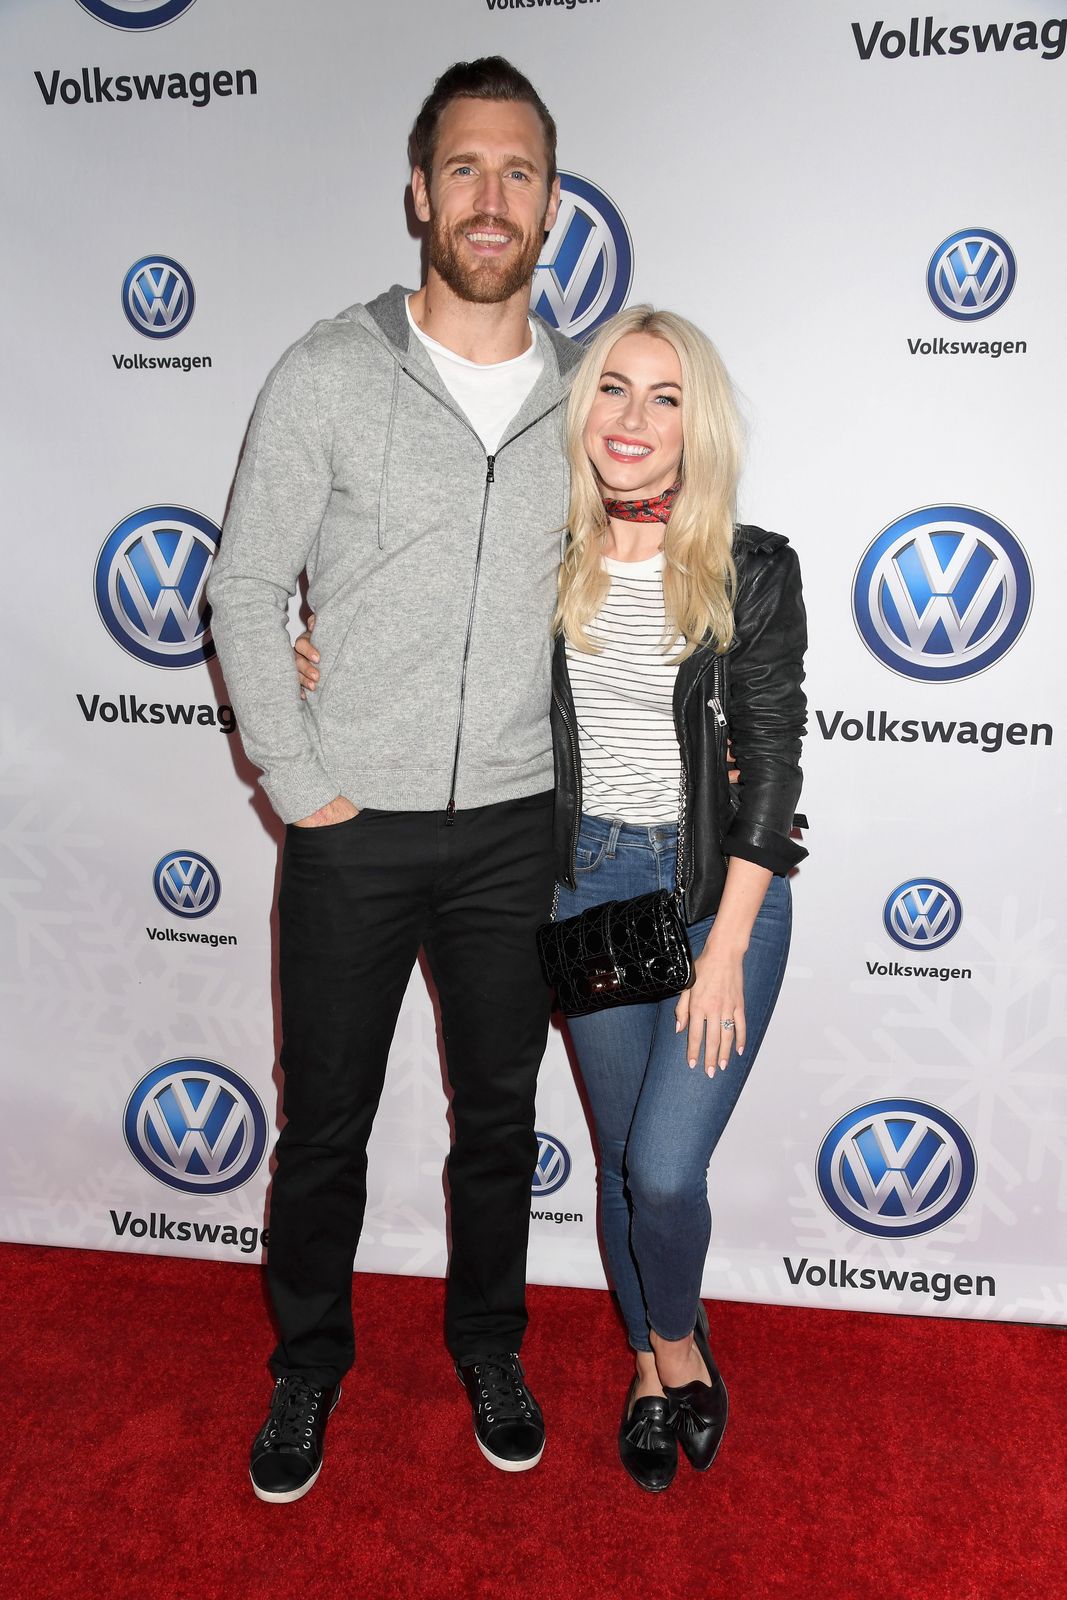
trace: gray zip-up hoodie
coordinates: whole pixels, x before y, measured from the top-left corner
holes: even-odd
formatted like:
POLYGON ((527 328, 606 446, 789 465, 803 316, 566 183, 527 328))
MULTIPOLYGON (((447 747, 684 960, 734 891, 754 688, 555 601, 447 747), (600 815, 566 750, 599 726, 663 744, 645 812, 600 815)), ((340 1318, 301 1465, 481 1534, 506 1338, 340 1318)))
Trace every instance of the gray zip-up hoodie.
POLYGON ((552 787, 550 626, 568 489, 562 430, 565 377, 582 352, 557 332, 538 320, 545 368, 490 459, 407 323, 404 290, 396 286, 374 301, 317 324, 276 365, 258 400, 208 588, 213 634, 248 756, 262 771, 263 789, 283 821, 299 821, 341 793, 355 805, 408 811, 469 807, 522 797, 552 787), (285 625, 287 605, 306 566, 320 658, 320 688, 301 702, 285 625))

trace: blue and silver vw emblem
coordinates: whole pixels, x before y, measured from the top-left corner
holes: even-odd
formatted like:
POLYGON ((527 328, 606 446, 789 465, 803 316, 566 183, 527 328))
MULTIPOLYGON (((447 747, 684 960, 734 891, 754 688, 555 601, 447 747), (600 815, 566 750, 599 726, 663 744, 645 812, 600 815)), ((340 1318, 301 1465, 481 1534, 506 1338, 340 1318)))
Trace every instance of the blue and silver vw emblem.
POLYGON ((143 257, 132 265, 124 278, 122 290, 122 306, 127 319, 137 332, 154 339, 169 338, 181 332, 189 322, 194 309, 195 295, 192 280, 182 266, 171 258, 157 255, 143 257))
POLYGON ((124 1110, 123 1129, 129 1150, 144 1169, 161 1182, 184 1192, 209 1195, 243 1186, 257 1170, 267 1149, 268 1129, 265 1111, 255 1091, 230 1068, 215 1062, 193 1058, 173 1060, 155 1067, 137 1084, 124 1110))
POLYGON ((1016 262, 1012 249, 1002 237, 985 229, 965 229, 949 236, 934 251, 927 269, 927 289, 934 306, 942 313, 957 320, 972 321, 984 318, 1002 307, 1012 292, 1016 276, 1016 262))
POLYGON ((532 1196, 543 1198, 559 1190, 568 1179, 571 1168, 571 1159, 565 1147, 554 1136, 537 1131, 538 1152, 532 1187, 532 1196))
POLYGON ((192 509, 159 504, 133 512, 115 527, 103 544, 96 563, 94 585, 99 615, 115 642, 135 658, 153 666, 184 669, 203 663, 214 655, 204 591, 221 532, 213 522, 192 509))
POLYGON ((963 912, 959 898, 947 884, 931 878, 915 878, 901 884, 890 893, 883 909, 883 921, 886 931, 895 942, 909 950, 927 952, 935 950, 948 942, 958 932, 963 912))
POLYGON ((221 895, 221 880, 214 866, 204 856, 188 851, 175 851, 161 858, 154 869, 153 884, 157 898, 162 906, 174 915, 188 919, 201 918, 215 909, 221 895))
POLYGON ((898 674, 921 681, 944 682, 969 678, 989 668, 1014 646, 1029 617, 1033 591, 1032 573, 1025 550, 1004 523, 979 509, 958 505, 920 507, 893 522, 872 541, 859 562, 853 583, 853 616, 863 642, 882 664, 898 674))
POLYGON ((160 27, 175 20, 191 7, 195 0, 77 0, 78 4, 95 19, 110 26, 126 30, 148 30, 160 27))
POLYGON ((817 1180, 822 1197, 835 1216, 854 1230, 879 1237, 906 1238, 929 1232, 950 1220, 968 1202, 978 1167, 972 1142, 957 1121, 939 1108, 912 1099, 887 1099, 868 1103, 844 1115, 826 1134, 817 1157, 817 1180))
POLYGON ((534 275, 530 308, 566 335, 583 340, 625 305, 633 275, 633 247, 627 224, 612 200, 597 186, 576 174, 560 173, 561 197, 559 212, 534 275))

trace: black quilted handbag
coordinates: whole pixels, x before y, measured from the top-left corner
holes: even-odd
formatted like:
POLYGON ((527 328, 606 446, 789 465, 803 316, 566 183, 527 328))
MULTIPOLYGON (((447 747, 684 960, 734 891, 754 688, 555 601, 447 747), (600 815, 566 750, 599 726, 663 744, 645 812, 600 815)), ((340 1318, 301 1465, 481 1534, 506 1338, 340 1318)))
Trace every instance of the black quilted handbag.
POLYGON ((693 960, 677 894, 663 888, 641 896, 600 904, 561 922, 551 921, 537 930, 538 951, 545 980, 555 989, 559 1010, 572 1017, 623 1004, 658 1001, 676 996, 693 982, 693 960))

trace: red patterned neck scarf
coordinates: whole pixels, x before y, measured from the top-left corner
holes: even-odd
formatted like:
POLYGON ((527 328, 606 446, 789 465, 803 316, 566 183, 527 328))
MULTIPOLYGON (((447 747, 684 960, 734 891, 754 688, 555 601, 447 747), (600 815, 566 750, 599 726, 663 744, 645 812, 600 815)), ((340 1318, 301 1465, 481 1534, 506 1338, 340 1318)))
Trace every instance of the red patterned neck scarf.
POLYGON ((669 521, 672 506, 680 485, 675 484, 659 495, 647 499, 633 500, 623 500, 604 497, 603 503, 608 516, 619 520, 646 523, 661 522, 665 524, 669 521))

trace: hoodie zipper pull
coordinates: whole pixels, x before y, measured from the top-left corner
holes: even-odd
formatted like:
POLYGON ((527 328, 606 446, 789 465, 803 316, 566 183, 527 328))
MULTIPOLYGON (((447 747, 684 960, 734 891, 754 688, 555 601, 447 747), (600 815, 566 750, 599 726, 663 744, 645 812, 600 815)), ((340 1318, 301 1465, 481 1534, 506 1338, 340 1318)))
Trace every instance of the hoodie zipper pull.
POLYGON ((729 726, 719 699, 713 697, 708 701, 708 705, 713 711, 716 721, 721 729, 725 729, 729 726))
POLYGON ((445 826, 453 826, 455 821, 456 806, 454 798, 450 798, 445 809, 445 826))
POLYGON ((491 484, 495 482, 495 454, 487 455, 487 464, 486 485, 491 484))

